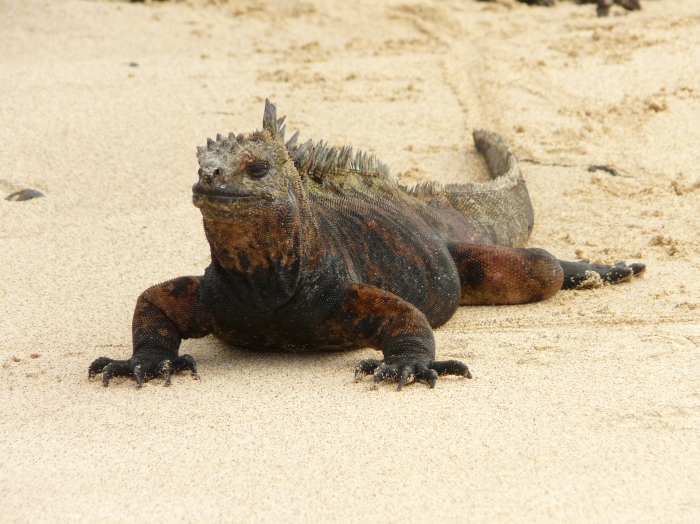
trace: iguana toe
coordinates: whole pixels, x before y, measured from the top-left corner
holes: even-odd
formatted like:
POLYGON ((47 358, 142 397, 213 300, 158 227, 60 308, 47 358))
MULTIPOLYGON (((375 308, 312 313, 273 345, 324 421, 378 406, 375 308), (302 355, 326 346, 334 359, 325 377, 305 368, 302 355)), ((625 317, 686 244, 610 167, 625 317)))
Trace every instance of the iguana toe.
POLYGON ((432 361, 429 367, 434 370, 440 375, 451 375, 464 376, 465 378, 472 379, 472 375, 467 365, 457 360, 450 360, 446 361, 432 361))
POLYGON ((365 376, 374 374, 375 370, 381 365, 381 361, 374 359, 366 359, 357 364, 355 371, 355 380, 361 380, 365 376))
POLYGON ((634 277, 635 276, 640 275, 645 272, 646 268, 646 265, 642 263, 633 263, 626 267, 632 269, 634 277))
POLYGON ((171 386, 171 377, 173 372, 188 370, 190 371, 194 379, 199 379, 195 361, 190 355, 183 355, 173 360, 164 360, 158 363, 156 370, 157 376, 162 376, 165 380, 165 386, 167 387, 171 386))
POLYGON ((374 372, 374 382, 377 383, 388 378, 398 378, 400 373, 399 366, 395 364, 391 365, 384 362, 382 362, 378 368, 374 372))

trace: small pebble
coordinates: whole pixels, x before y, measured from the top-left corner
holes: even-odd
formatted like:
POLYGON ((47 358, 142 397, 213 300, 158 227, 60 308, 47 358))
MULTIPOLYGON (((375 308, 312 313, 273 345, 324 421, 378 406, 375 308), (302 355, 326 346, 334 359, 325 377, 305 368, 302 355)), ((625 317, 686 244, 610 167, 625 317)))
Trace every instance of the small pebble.
POLYGON ((8 195, 5 199, 9 201, 24 201, 34 199, 34 198, 45 197, 45 194, 37 190, 29 188, 27 188, 20 191, 8 195))

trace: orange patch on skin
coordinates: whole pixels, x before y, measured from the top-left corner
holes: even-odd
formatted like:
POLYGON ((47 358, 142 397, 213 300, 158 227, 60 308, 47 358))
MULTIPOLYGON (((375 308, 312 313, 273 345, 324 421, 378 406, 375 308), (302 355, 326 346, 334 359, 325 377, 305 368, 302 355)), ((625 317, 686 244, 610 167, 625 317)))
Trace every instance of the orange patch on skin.
POLYGON ((251 156, 246 153, 243 153, 240 158, 240 171, 245 171, 245 170, 249 165, 253 163, 253 160, 251 156))
POLYGON ((180 277, 152 287, 143 292, 138 299, 134 315, 134 330, 144 333, 156 333, 162 337, 194 337, 201 333, 209 332, 209 319, 204 316, 196 317, 196 306, 199 299, 199 287, 202 280, 198 277, 180 277))
POLYGON ((376 287, 365 284, 351 284, 348 288, 347 300, 344 305, 340 316, 344 319, 344 325, 340 329, 351 329, 356 340, 376 349, 383 350, 382 344, 397 336, 410 334, 421 340, 428 339, 434 345, 431 328, 424 314, 412 305, 399 297, 376 287), (371 326, 372 333, 363 332, 371 326))

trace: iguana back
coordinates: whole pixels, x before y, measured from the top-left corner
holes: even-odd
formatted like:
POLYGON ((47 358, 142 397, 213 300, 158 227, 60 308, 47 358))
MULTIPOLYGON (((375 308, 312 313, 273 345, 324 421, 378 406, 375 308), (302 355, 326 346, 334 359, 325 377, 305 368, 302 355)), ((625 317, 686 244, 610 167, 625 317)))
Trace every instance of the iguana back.
MULTIPOLYGON (((473 133, 476 147, 486 162, 493 181, 486 183, 442 184, 438 182, 420 183, 410 188, 402 186, 390 175, 389 168, 376 157, 359 151, 354 154, 351 147, 335 148, 321 141, 315 144, 312 140, 297 146, 298 132, 285 144, 304 180, 307 192, 329 206, 333 198, 344 195, 375 204, 379 201, 394 204, 409 214, 418 214, 446 242, 474 242, 519 247, 527 242, 534 223, 534 216, 526 185, 515 156, 510 151, 506 143, 496 134, 480 130, 473 133)), ((284 136, 284 127, 278 130, 284 136)))

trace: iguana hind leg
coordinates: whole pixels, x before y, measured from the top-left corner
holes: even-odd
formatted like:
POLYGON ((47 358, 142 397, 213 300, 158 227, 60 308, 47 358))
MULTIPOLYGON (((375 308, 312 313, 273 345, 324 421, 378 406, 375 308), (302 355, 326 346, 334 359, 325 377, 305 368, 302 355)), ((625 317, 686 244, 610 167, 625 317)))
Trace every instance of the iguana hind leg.
POLYGON ((544 250, 533 248, 526 249, 474 244, 459 244, 450 249, 460 275, 461 289, 461 305, 497 305, 530 303, 546 299, 555 294, 562 286, 564 273, 558 261, 550 254, 544 250))
POLYGON ((642 274, 646 268, 645 264, 637 263, 626 265, 623 261, 613 265, 599 264, 591 264, 586 260, 575 262, 558 260, 545 250, 534 248, 513 248, 473 244, 458 244, 452 248, 451 252, 459 273, 461 285, 461 305, 476 305, 519 304, 539 301, 550 297, 561 289, 578 289, 598 287, 606 283, 616 283, 629 280, 634 276, 642 274))

